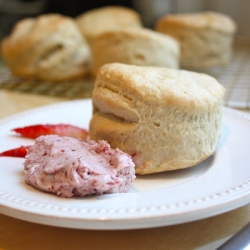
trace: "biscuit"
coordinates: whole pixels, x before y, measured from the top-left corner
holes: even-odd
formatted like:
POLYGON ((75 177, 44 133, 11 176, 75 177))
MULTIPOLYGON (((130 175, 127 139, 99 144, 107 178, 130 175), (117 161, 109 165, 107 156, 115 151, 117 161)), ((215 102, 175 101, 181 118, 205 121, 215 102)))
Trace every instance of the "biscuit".
POLYGON ((107 6, 94 9, 87 11, 76 17, 76 21, 83 35, 87 40, 90 43, 99 35, 103 32, 126 27, 137 28, 142 26, 142 22, 139 13, 132 9, 127 7, 111 5, 112 6, 107 6))
POLYGON ((135 29, 127 28, 116 30, 108 31, 98 36, 91 44, 92 56, 92 74, 95 76, 101 66, 107 63, 111 63, 116 62, 126 64, 145 66, 154 66, 174 68, 179 68, 180 47, 178 42, 170 36, 162 34, 146 28, 135 29))
POLYGON ((199 13, 175 14, 168 14, 158 19, 155 26, 155 30, 173 37, 179 41, 181 46, 181 56, 180 63, 182 68, 205 68, 228 64, 232 56, 234 35, 236 31, 236 23, 228 16, 220 13, 212 12, 201 12, 199 13))
POLYGON ((137 174, 147 174, 191 167, 211 156, 215 151, 220 133, 221 114, 221 103, 224 93, 224 88, 218 83, 216 79, 207 75, 184 70, 180 70, 158 67, 128 65, 117 63, 103 65, 98 72, 92 97, 93 107, 93 115, 91 119, 89 128, 90 138, 94 140, 107 140, 113 148, 118 148, 132 156, 137 174))
POLYGON ((42 80, 61 81, 81 77, 89 73, 91 58, 91 52, 88 44, 80 32, 78 27, 73 19, 68 17, 57 14, 46 14, 33 18, 27 18, 20 21, 16 24, 10 35, 2 40, 1 49, 4 60, 14 75, 20 76, 28 78, 33 78, 42 80))

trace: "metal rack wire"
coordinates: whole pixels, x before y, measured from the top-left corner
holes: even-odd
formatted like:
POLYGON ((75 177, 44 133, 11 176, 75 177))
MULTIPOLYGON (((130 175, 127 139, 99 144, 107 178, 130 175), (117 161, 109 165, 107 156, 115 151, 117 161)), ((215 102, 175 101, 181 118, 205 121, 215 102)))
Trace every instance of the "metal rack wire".
POLYGON ((214 77, 225 87, 226 91, 224 99, 224 105, 229 107, 238 108, 250 108, 250 43, 238 43, 234 49, 234 53, 233 57, 231 61, 228 65, 224 67, 220 67, 208 70, 206 73, 214 77))
POLYGON ((58 97, 62 97, 70 99, 90 98, 94 85, 94 79, 91 77, 86 77, 82 79, 78 79, 62 82, 38 81, 40 80, 27 80, 11 76, 11 75, 7 67, 0 68, 0 89, 2 89, 19 92, 51 96, 58 97))

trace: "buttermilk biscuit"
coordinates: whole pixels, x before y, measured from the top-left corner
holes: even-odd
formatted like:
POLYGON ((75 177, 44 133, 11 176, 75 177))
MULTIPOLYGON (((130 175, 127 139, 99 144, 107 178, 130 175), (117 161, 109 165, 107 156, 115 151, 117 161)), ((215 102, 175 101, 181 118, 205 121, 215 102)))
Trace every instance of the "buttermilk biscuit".
POLYGON ((234 21, 229 16, 214 12, 201 12, 203 13, 183 14, 175 14, 163 16, 156 23, 155 30, 162 33, 167 34, 177 39, 181 45, 181 67, 186 68, 205 68, 214 66, 227 64, 230 61, 232 53, 232 47, 236 26, 234 21))
POLYGON ((141 18, 139 14, 134 10, 126 7, 120 6, 107 6, 87 11, 76 17, 76 21, 81 31, 83 36, 86 38, 89 43, 91 43, 95 37, 104 32, 125 27, 137 28, 142 26, 141 18))
POLYGON ((147 174, 190 167, 195 165, 209 157, 214 153, 220 133, 221 113, 221 103, 224 93, 224 88, 213 78, 207 75, 189 71, 169 69, 168 68, 127 65, 116 63, 104 65, 99 71, 95 84, 95 88, 93 92, 93 114, 90 124, 90 136, 92 140, 106 139, 113 148, 118 148, 132 156, 137 174, 147 174))
POLYGON ((91 45, 92 55, 92 72, 95 76, 100 67, 107 63, 119 62, 120 63, 145 66, 156 66, 174 68, 179 68, 179 56, 180 52, 179 43, 171 37, 145 28, 135 29, 124 28, 118 30, 108 31, 98 36, 91 45))
POLYGON ((14 75, 44 80, 59 81, 66 80, 86 75, 89 71, 89 66, 91 57, 90 48, 86 41, 82 36, 74 20, 68 17, 56 14, 48 14, 46 15, 42 15, 36 18, 30 18, 24 19, 18 22, 9 36, 4 39, 1 45, 2 55, 7 64, 14 75))

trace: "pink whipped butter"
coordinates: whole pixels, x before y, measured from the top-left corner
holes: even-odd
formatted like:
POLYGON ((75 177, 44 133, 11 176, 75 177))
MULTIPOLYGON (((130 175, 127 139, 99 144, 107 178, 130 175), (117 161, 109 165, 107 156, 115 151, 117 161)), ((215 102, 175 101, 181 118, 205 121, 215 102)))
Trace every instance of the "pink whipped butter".
POLYGON ((91 140, 86 141, 70 137, 63 137, 55 135, 39 136, 35 141, 35 144, 28 149, 24 164, 25 178, 26 183, 42 191, 53 193, 61 197, 70 197, 77 196, 82 197, 88 195, 95 195, 117 193, 128 192, 135 177, 134 164, 130 156, 118 149, 111 149, 109 144, 105 141, 100 141, 96 142, 91 140))

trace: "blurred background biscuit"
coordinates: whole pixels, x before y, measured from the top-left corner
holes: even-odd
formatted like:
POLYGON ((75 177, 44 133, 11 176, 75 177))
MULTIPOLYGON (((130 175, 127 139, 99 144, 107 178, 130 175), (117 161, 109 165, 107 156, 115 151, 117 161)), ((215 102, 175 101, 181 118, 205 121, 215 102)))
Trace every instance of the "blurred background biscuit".
POLYGON ((141 27, 142 25, 141 19, 139 14, 134 9, 122 6, 106 6, 87 11, 76 17, 76 21, 83 35, 87 40, 90 43, 100 34, 106 31, 109 31, 126 27, 141 27))
POLYGON ((221 13, 211 12, 190 13, 176 14, 168 14, 162 17, 156 22, 155 29, 157 31, 171 36, 178 40, 181 46, 181 56, 180 63, 182 68, 204 68, 228 64, 232 56, 234 36, 236 29, 236 24, 230 17, 221 13))
POLYGON ((137 29, 125 28, 127 29, 122 29, 105 32, 97 37, 90 46, 92 51, 92 72, 95 76, 101 66, 107 63, 118 62, 126 64, 146 66, 156 66, 174 68, 179 68, 179 58, 180 50, 178 41, 167 35, 161 34, 152 30, 144 28, 137 29))
POLYGON ((57 14, 46 14, 38 16, 37 18, 26 18, 19 21, 15 26, 10 35, 4 38, 1 44, 1 51, 4 59, 11 71, 13 75, 43 80, 60 81, 81 77, 87 74, 89 71, 91 56, 90 49, 86 41, 82 36, 75 22, 72 18, 57 14))

